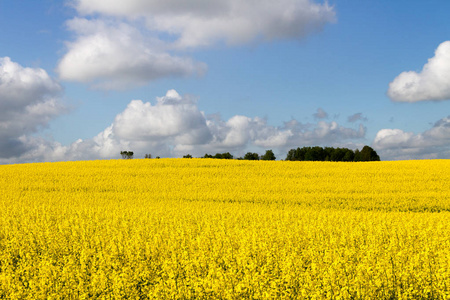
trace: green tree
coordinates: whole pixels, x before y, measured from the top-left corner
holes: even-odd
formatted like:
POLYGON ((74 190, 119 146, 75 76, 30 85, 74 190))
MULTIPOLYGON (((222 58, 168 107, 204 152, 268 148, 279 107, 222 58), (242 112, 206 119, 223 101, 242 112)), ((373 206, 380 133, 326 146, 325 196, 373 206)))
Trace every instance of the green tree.
POLYGON ((244 160, 259 160, 260 158, 258 153, 254 153, 248 152, 244 155, 244 160))
MULTIPOLYGON (((346 148, 339 148, 327 147, 323 148, 319 146, 313 147, 305 147, 294 149, 289 150, 285 160, 292 161, 361 161, 362 157, 359 150, 354 151, 350 149, 346 148)), ((372 154, 375 158, 376 160, 376 156, 372 154)))
POLYGON ((132 159, 134 154, 132 151, 121 151, 120 153, 123 159, 132 159))
POLYGON ((261 160, 276 160, 276 158, 272 150, 266 150, 265 154, 261 156, 261 160))
POLYGON ((314 147, 308 147, 307 151, 306 152, 304 160, 309 161, 324 161, 326 157, 326 153, 324 149, 322 147, 316 146, 314 147))
MULTIPOLYGON (((284 159, 287 161, 292 161, 296 160, 295 157, 296 149, 290 149, 287 154, 286 158, 284 159)), ((297 149, 299 149, 298 147, 297 149)))
POLYGON ((356 149, 354 153, 354 157, 353 161, 358 162, 356 161, 360 161, 362 160, 361 153, 359 150, 360 149, 356 149))
POLYGON ((333 149, 330 159, 332 161, 342 161, 345 154, 345 150, 340 148, 335 148, 337 149, 333 149))
POLYGON ((224 153, 222 153, 220 158, 223 159, 233 159, 233 155, 228 152, 224 153))
POLYGON ((326 154, 325 156, 325 160, 327 160, 326 157, 328 157, 328 161, 330 161, 333 153, 335 150, 335 148, 331 147, 325 147, 324 150, 326 154))
POLYGON ((192 155, 188 154, 186 155, 184 155, 183 158, 192 158, 192 155))
POLYGON ((354 152, 350 149, 347 149, 343 158, 343 161, 350 162, 354 160, 354 154, 355 156, 354 152))
POLYGON ((202 158, 207 158, 224 159, 233 159, 233 155, 232 155, 228 152, 224 153, 217 153, 213 156, 209 154, 205 154, 202 158))
POLYGON ((304 161, 305 159, 306 152, 308 151, 309 147, 305 147, 301 148, 299 147, 296 149, 291 149, 288 153, 286 159, 286 160, 291 161, 304 161))
POLYGON ((366 146, 363 147, 360 153, 361 157, 361 161, 380 161, 380 157, 379 156, 374 149, 366 145, 366 146))

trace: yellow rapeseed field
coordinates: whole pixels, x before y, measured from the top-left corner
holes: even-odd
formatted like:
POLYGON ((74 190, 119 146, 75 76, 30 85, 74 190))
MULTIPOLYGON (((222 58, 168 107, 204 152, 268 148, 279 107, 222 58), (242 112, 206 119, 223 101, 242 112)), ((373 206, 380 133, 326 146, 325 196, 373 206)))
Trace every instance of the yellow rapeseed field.
POLYGON ((205 159, 144 159, 29 164, 0 166, 0 298, 15 299, 261 299, 450 299, 450 160, 349 163, 221 160, 205 159))

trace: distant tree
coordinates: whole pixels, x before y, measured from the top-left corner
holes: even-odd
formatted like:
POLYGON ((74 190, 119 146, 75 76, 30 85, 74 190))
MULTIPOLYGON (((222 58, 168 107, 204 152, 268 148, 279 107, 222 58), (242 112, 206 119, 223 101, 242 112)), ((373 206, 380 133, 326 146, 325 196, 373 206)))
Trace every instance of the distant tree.
POLYGON ((259 154, 255 153, 247 152, 244 156, 244 158, 242 159, 247 160, 259 160, 260 158, 259 159, 259 154))
POLYGON ((342 161, 344 156, 345 156, 345 150, 340 148, 336 148, 332 151, 330 159, 332 161, 342 161))
POLYGON ((154 158, 159 159, 160 159, 160 156, 157 156, 154 158))
POLYGON ((351 149, 347 149, 343 158, 343 161, 349 162, 354 160, 354 155, 355 155, 353 151, 351 149))
POLYGON ((313 147, 306 147, 294 149, 289 150, 285 160, 294 161, 348 161, 346 162, 355 161, 378 161, 381 159, 376 152, 372 148, 368 146, 364 146, 361 151, 357 149, 354 151, 350 149, 346 148, 338 148, 326 147, 324 148, 317 146, 313 147))
POLYGON ((265 154, 261 156, 261 160, 276 160, 276 158, 272 150, 266 150, 265 154))
POLYGON ((120 153, 123 159, 132 159, 134 154, 132 151, 121 151, 120 153))
POLYGON ((304 160, 307 161, 315 161, 319 160, 318 154, 313 148, 309 147, 308 147, 307 151, 306 151, 304 160))
POLYGON ((304 161, 305 159, 305 155, 309 147, 305 147, 301 148, 298 147, 297 149, 291 149, 288 153, 286 159, 286 160, 293 161, 304 161))
POLYGON ((316 146, 314 147, 308 147, 307 151, 306 151, 304 160, 309 161, 324 161, 326 157, 326 153, 322 147, 316 146))
POLYGON ((152 158, 151 154, 145 154, 145 158, 147 159, 151 159, 152 158))
POLYGON ((233 155, 232 155, 228 152, 224 153, 216 153, 214 156, 209 154, 205 154, 202 158, 207 158, 224 159, 233 159, 233 155))
POLYGON ((192 158, 192 155, 188 154, 186 155, 184 155, 183 158, 192 158))
MULTIPOLYGON (((287 155, 285 160, 290 161, 294 161, 299 159, 296 159, 295 152, 296 154, 296 149, 292 149, 288 151, 287 155)), ((301 148, 296 148, 299 149, 301 148)))
POLYGON ((233 155, 232 155, 228 152, 224 153, 222 153, 220 158, 223 159, 233 159, 233 155))
POLYGON ((358 150, 360 149, 356 149, 354 153, 354 157, 353 161, 358 162, 356 161, 360 161, 362 160, 360 151, 358 150))
POLYGON ((379 156, 374 149, 366 145, 366 146, 363 147, 360 153, 361 159, 361 161, 380 161, 380 157, 379 156))
POLYGON ((353 161, 354 157, 354 153, 353 150, 346 148, 330 148, 332 149, 330 159, 332 161, 353 161))
POLYGON ((335 151, 335 148, 330 147, 326 147, 324 148, 325 156, 325 161, 330 161, 334 151, 335 151))

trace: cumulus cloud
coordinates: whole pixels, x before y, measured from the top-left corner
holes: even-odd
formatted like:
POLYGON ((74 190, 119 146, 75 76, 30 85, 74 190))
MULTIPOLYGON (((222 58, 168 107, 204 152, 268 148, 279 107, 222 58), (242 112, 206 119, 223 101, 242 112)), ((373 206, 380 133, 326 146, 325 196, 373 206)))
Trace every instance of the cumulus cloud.
POLYGON ((118 114, 112 126, 112 130, 115 139, 122 142, 126 141, 139 152, 154 149, 166 152, 156 154, 162 156, 181 156, 188 153, 199 156, 207 152, 212 153, 228 151, 236 153, 243 153, 247 147, 274 148, 281 152, 286 151, 291 147, 296 147, 306 145, 324 145, 337 144, 364 138, 366 129, 361 125, 356 129, 343 127, 335 122, 327 122, 321 121, 316 124, 303 124, 295 120, 286 123, 282 126, 277 127, 268 124, 266 119, 239 115, 234 116, 227 120, 223 120, 219 115, 206 116, 198 108, 196 103, 189 97, 180 95, 174 90, 170 90, 164 97, 158 98, 155 105, 137 100, 132 101, 122 113, 118 114))
POLYGON ((144 17, 149 29, 167 33, 176 37, 175 46, 179 48, 209 46, 219 41, 224 41, 228 44, 242 44, 259 40, 294 39, 302 38, 310 33, 321 30, 324 25, 335 20, 335 9, 326 3, 320 4, 310 0, 281 0, 276 2, 268 0, 251 0, 247 1, 229 0, 208 1, 204 0, 187 1, 175 0, 155 0, 151 1, 143 0, 120 1, 108 0, 77 0, 72 2, 81 14, 87 15, 100 14, 106 16, 111 16, 131 18, 144 17))
POLYGON ((359 121, 367 121, 368 119, 361 114, 363 113, 356 113, 352 115, 347 118, 347 121, 353 123, 359 121))
POLYGON ((383 129, 378 132, 373 143, 374 148, 382 154, 379 155, 388 159, 420 159, 443 158, 450 158, 450 115, 438 121, 429 129, 421 133, 416 134, 412 132, 406 132, 400 129, 383 129))
POLYGON ((315 145, 338 145, 343 146, 346 142, 363 139, 366 131, 362 125, 357 129, 347 128, 339 125, 335 122, 327 122, 321 121, 316 124, 303 124, 295 120, 288 121, 282 126, 272 126, 268 124, 266 119, 256 117, 252 118, 245 116, 237 115, 226 121, 216 117, 207 120, 207 124, 213 136, 209 143, 194 146, 188 145, 177 145, 174 149, 178 155, 188 153, 199 155, 206 153, 211 153, 229 151, 240 155, 244 153, 247 147, 258 147, 262 149, 273 148, 278 152, 283 154, 293 147, 297 147, 315 145))
POLYGON ((427 63, 424 66, 421 72, 408 71, 402 73, 398 76, 389 84, 388 95, 393 101, 409 102, 413 102, 429 100, 446 100, 450 99, 450 41, 445 41, 439 45, 435 52, 435 56, 429 59, 427 63))
POLYGON ((17 63, 12 61, 9 57, 4 57, 0 59, 0 157, 6 158, 21 154, 29 150, 28 144, 23 141, 25 137, 36 132, 41 128, 47 126, 50 120, 63 113, 67 110, 59 98, 62 91, 61 85, 49 76, 45 70, 38 68, 26 68, 17 63))
POLYGON ((164 97, 158 97, 156 105, 138 100, 131 101, 123 112, 117 115, 114 122, 114 133, 118 138, 133 141, 144 141, 149 140, 156 141, 161 140, 174 139, 173 143, 200 144, 208 142, 211 138, 204 115, 199 110, 194 101, 187 96, 182 97, 174 90, 169 90, 164 97))
POLYGON ((118 158, 120 151, 125 150, 135 151, 136 157, 143 157, 145 153, 150 153, 154 156, 169 157, 179 157, 189 153, 195 156, 202 156, 206 153, 231 152, 236 155, 243 155, 249 148, 271 149, 284 155, 290 148, 295 147, 318 145, 343 146, 347 147, 364 138, 366 130, 361 124, 357 129, 342 126, 334 122, 302 123, 292 119, 281 126, 273 126, 268 123, 267 119, 237 115, 225 120, 218 115, 207 116, 199 109, 195 98, 187 95, 182 96, 174 90, 169 90, 164 97, 157 97, 154 104, 140 100, 132 100, 124 110, 116 116, 112 124, 93 138, 84 140, 78 140, 70 145, 64 146, 57 142, 45 140, 41 138, 26 136, 22 138, 21 143, 28 149, 21 155, 2 162, 69 160, 118 158))
POLYGON ((66 43, 67 52, 60 61, 57 70, 61 79, 89 83, 91 87, 109 90, 127 88, 142 85, 160 78, 201 75, 206 72, 206 65, 182 54, 200 47, 213 46, 222 43, 232 45, 284 39, 300 39, 311 33, 319 31, 328 23, 335 20, 335 9, 326 3, 322 4, 309 0, 283 0, 275 2, 267 0, 259 1, 220 0, 216 1, 146 0, 115 1, 111 0, 71 0, 70 2, 82 17, 75 18, 67 22, 67 28, 75 34, 74 40, 66 43))
POLYGON ((61 79, 89 83, 95 88, 108 89, 121 89, 145 84, 150 81, 161 78, 174 76, 179 77, 194 75, 202 75, 206 70, 206 64, 194 61, 190 58, 171 55, 164 48, 161 42, 154 38, 147 37, 138 29, 124 22, 119 22, 99 20, 90 20, 82 18, 76 18, 67 22, 67 27, 77 35, 76 41, 66 43, 68 51, 61 59, 56 69, 61 79))

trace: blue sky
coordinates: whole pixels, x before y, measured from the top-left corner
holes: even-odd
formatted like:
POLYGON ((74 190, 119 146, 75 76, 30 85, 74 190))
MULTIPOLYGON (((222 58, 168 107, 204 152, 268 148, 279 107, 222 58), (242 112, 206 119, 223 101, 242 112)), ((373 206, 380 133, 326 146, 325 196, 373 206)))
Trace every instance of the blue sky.
POLYGON ((283 159, 290 148, 314 145, 357 148, 370 144, 384 160, 450 158, 450 23, 448 16, 450 1, 314 1, 310 0, 252 1, 225 0, 159 1, 130 0, 28 1, 2 0, 0 6, 0 163, 119 158, 120 150, 133 150, 138 158, 147 153, 163 157, 179 157, 188 153, 195 156, 228 151, 238 157, 251 150, 261 153, 272 148, 279 159, 283 159))

